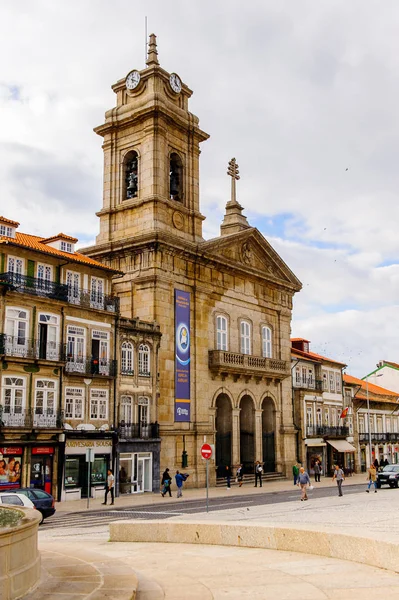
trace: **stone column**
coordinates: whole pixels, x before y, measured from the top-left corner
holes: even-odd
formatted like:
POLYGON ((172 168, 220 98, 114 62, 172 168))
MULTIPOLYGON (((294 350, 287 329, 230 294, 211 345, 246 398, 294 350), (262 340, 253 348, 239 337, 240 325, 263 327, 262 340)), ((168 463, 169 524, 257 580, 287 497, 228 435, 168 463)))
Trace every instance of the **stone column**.
POLYGON ((240 408, 232 409, 232 464, 236 465, 240 464, 240 408))
POLYGON ((255 461, 259 460, 259 461, 263 463, 264 457, 263 458, 262 429, 262 417, 263 409, 254 409, 254 418, 255 422, 254 424, 255 446, 255 461))

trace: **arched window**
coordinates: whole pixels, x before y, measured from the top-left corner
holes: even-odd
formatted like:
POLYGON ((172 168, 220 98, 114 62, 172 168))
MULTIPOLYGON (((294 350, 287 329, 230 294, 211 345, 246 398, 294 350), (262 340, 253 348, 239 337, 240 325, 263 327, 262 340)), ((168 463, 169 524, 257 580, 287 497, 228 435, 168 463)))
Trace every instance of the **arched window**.
POLYGON ((228 350, 228 345, 227 322, 227 318, 219 315, 216 319, 217 337, 217 350, 221 350, 226 351, 228 350))
POLYGON ((245 321, 241 321, 240 331, 241 335, 241 353, 244 354, 251 354, 251 326, 249 322, 245 321))
POLYGON ((134 375, 134 361, 133 363, 134 355, 133 344, 129 342, 122 342, 121 359, 121 373, 124 375, 134 375))
POLYGON ((120 399, 120 423, 126 425, 130 425, 134 422, 133 413, 133 399, 131 396, 123 395, 120 399))
POLYGON ((139 349, 139 376, 150 376, 150 349, 148 345, 144 344, 140 344, 139 349))
POLYGON ((170 156, 170 180, 169 187, 170 199, 179 201, 183 201, 183 169, 182 162, 178 154, 172 153, 170 156))
POLYGON ((270 358, 272 357, 272 332, 270 328, 271 327, 263 326, 262 329, 262 353, 263 357, 270 358))
POLYGON ((136 151, 131 151, 127 156, 125 160, 125 194, 124 199, 131 199, 137 197, 138 191, 138 155, 136 151))

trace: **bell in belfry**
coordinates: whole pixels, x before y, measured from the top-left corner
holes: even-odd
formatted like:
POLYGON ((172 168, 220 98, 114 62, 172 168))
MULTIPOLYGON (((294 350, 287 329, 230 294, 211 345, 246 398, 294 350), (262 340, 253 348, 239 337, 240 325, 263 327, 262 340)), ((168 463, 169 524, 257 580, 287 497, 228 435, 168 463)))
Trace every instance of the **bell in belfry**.
POLYGON ((126 198, 129 199, 137 197, 138 187, 138 175, 137 177, 138 164, 137 157, 135 157, 130 161, 128 162, 126 170, 126 198))

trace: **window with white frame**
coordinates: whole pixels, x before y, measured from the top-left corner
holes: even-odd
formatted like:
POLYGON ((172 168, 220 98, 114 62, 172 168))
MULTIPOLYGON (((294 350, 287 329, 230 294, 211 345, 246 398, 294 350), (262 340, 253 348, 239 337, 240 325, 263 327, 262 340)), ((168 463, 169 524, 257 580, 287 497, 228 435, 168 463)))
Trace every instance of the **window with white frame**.
POLYGON ((272 358, 272 333, 271 328, 267 326, 263 326, 262 329, 262 356, 268 358, 272 358))
POLYGON ((398 423, 398 417, 393 417, 392 420, 392 431, 393 433, 397 433, 399 432, 398 423))
POLYGON ((49 290, 51 286, 52 278, 53 280, 52 273, 52 266, 44 264, 39 263, 37 266, 37 270, 38 288, 39 289, 49 290))
POLYGON ((103 331, 97 330, 93 330, 92 333, 91 347, 92 359, 92 368, 94 369, 93 373, 99 373, 103 375, 109 375, 109 364, 108 360, 109 356, 109 333, 103 331))
POLYGON ((329 390, 330 392, 334 392, 335 390, 335 383, 334 374, 335 373, 331 372, 329 374, 329 390))
POLYGON ((75 304, 79 304, 80 300, 80 287, 81 289, 80 280, 80 273, 75 272, 71 271, 67 271, 66 276, 66 283, 68 287, 68 302, 75 304))
POLYGON ((228 351, 228 332, 227 334, 228 321, 225 316, 218 315, 216 319, 217 337, 217 350, 228 351))
POLYGON ((44 379, 42 380, 36 380, 35 385, 34 412, 34 424, 39 425, 43 423, 50 424, 55 426, 56 422, 56 402, 57 380, 44 379))
POLYGON ((70 419, 75 419, 79 420, 83 419, 84 415, 84 403, 85 393, 84 388, 76 387, 65 387, 65 418, 70 419))
POLYGON ((28 338, 27 338, 29 319, 29 314, 27 310, 15 307, 6 307, 6 319, 5 328, 6 338, 5 342, 6 346, 6 353, 15 356, 20 356, 25 357, 28 353, 28 338))
POLYGON ((313 410, 312 406, 307 406, 306 411, 306 423, 307 427, 312 427, 313 423, 313 410))
POLYGON ((349 430, 349 434, 352 435, 353 435, 353 420, 352 416, 350 416, 347 421, 347 423, 349 430))
POLYGON ((365 433, 365 420, 363 416, 359 416, 359 433, 365 433))
POLYGON ((98 308, 102 309, 104 306, 104 280, 97 277, 91 277, 90 303, 92 308, 98 308))
POLYGON ((307 370, 306 366, 302 366, 301 370, 301 374, 302 384, 306 386, 307 384, 307 370))
POLYGON ((60 246, 61 251, 71 253, 73 252, 73 247, 72 243, 63 241, 61 241, 60 246))
POLYGON ((134 408, 133 404, 133 400, 132 396, 127 395, 123 395, 120 399, 120 423, 125 423, 123 424, 129 425, 134 422, 133 407, 134 408))
POLYGON ((67 329, 67 362, 72 364, 75 370, 84 372, 85 354, 85 338, 86 332, 85 328, 71 325, 67 329))
POLYGON ((328 389, 328 377, 327 372, 323 372, 322 376, 323 386, 323 391, 327 391, 328 389))
POLYGON ((141 424, 145 425, 149 423, 149 398, 147 397, 139 396, 138 399, 138 422, 141 424))
POLYGON ((330 422, 329 417, 330 417, 329 413, 329 409, 327 408, 325 408, 324 411, 324 424, 327 428, 329 426, 330 422))
POLYGON ((317 426, 320 427, 322 426, 322 412, 321 408, 318 408, 316 412, 316 418, 317 426))
POLYGON ((377 433, 383 433, 383 421, 382 416, 378 416, 377 419, 377 433))
POLYGON ((299 367, 296 367, 295 370, 295 383, 298 385, 302 384, 301 383, 301 372, 299 367))
POLYGON ((0 225, 0 236, 13 237, 14 237, 13 232, 14 234, 14 229, 11 227, 3 225, 0 225))
POLYGON ((127 341, 123 341, 121 349, 121 373, 127 375, 134 375, 134 348, 132 343, 127 341))
POLYGON ((59 317, 56 315, 39 313, 38 318, 38 340, 37 338, 38 354, 39 357, 47 360, 60 360, 58 343, 59 333, 59 317))
POLYGON ((338 426, 337 425, 337 410, 336 408, 332 408, 331 411, 331 425, 334 427, 338 426))
POLYGON ((14 424, 14 417, 16 417, 15 425, 19 424, 17 419, 22 417, 25 406, 26 398, 26 377, 6 376, 2 378, 2 398, 3 416, 2 416, 4 424, 14 424))
POLYGON ((308 369, 308 386, 310 387, 314 387, 314 374, 312 369, 308 369))
POLYGON ((140 344, 139 349, 139 376, 150 376, 150 347, 146 344, 140 344))
POLYGON ((241 321, 240 327, 241 341, 241 354, 251 355, 251 326, 249 322, 245 321, 241 321))
POLYGON ((341 392, 341 384, 342 380, 341 373, 336 373, 335 376, 335 384, 336 392, 339 393, 341 392))
POLYGON ((108 415, 108 390, 102 389, 90 389, 90 419, 106 420, 108 415))
POLYGON ((23 274, 24 267, 24 263, 23 259, 17 257, 9 256, 8 257, 8 269, 7 267, 8 272, 13 274, 13 279, 17 281, 18 281, 19 277, 17 276, 22 276, 23 274))
POLYGON ((386 416, 385 423, 386 431, 387 433, 391 433, 392 429, 391 428, 391 418, 387 417, 386 416))

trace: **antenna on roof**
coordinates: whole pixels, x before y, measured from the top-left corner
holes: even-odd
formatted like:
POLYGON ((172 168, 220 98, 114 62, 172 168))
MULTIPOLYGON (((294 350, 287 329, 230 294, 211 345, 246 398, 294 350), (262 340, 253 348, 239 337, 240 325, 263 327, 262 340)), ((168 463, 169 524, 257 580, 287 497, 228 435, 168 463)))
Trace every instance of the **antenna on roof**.
POLYGON ((147 60, 147 16, 145 16, 145 64, 147 60))

